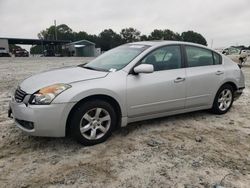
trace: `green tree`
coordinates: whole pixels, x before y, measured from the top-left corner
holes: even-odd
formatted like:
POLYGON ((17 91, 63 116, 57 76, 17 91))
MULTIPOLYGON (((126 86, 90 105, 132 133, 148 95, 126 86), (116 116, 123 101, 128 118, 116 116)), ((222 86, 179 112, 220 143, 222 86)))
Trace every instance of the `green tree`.
POLYGON ((196 43, 201 44, 207 46, 207 42, 205 38, 200 34, 196 32, 192 31, 186 31, 188 32, 183 32, 181 35, 183 41, 196 43))
POLYGON ((122 40, 119 34, 115 33, 112 29, 106 29, 100 33, 97 40, 97 45, 104 51, 106 51, 110 49, 120 45, 122 44, 122 40))
POLYGON ((150 40, 173 40, 180 41, 181 39, 181 38, 180 34, 179 34, 167 29, 165 30, 160 30, 156 29, 152 32, 151 33, 149 37, 150 40))
POLYGON ((164 38, 164 32, 165 31, 156 29, 152 32, 151 33, 148 38, 151 40, 163 40, 164 38))
POLYGON ((55 40, 56 38, 56 32, 57 34, 57 39, 60 40, 70 40, 70 41, 74 40, 75 37, 73 32, 72 29, 65 24, 61 24, 56 27, 55 26, 51 26, 45 30, 41 31, 38 35, 39 40, 40 39, 49 40, 55 40))
POLYGON ((120 35, 124 43, 126 43, 138 41, 140 40, 140 36, 141 32, 134 28, 130 27, 131 28, 126 28, 121 30, 120 35))
MULTIPOLYGON (((56 40, 54 39, 60 40, 64 40, 73 41, 78 38, 78 35, 82 36, 82 32, 77 33, 73 31, 70 27, 65 24, 61 24, 56 27, 53 25, 46 29, 41 31, 42 32, 38 33, 38 38, 44 40, 56 40)), ((30 52, 31 50, 31 54, 39 54, 43 53, 44 50, 52 48, 52 46, 45 46, 37 45, 32 47, 31 46, 30 52)), ((56 52, 59 53, 62 51, 61 46, 57 46, 56 48, 56 52)))
POLYGON ((99 37, 96 35, 89 35, 87 39, 88 40, 96 44, 96 47, 101 48, 99 42, 99 37))
POLYGON ((149 40, 147 35, 141 35, 140 40, 143 41, 148 41, 149 40))
POLYGON ((79 33, 75 32, 73 33, 74 37, 74 41, 83 40, 85 40, 89 37, 88 33, 84 31, 82 31, 78 32, 79 33))
MULTIPOLYGON (((71 41, 88 40, 96 44, 96 47, 100 47, 102 50, 106 51, 110 49, 125 43, 133 42, 141 40, 141 41, 154 40, 171 40, 182 41, 180 40, 191 42, 207 45, 207 41, 201 34, 191 31, 184 32, 180 35, 179 33, 172 31, 168 29, 162 30, 157 29, 153 30, 149 36, 145 35, 141 35, 141 32, 136 29, 131 27, 122 29, 119 35, 111 29, 106 29, 99 34, 100 35, 95 35, 89 34, 85 31, 75 32, 68 26, 65 24, 61 24, 56 27, 52 26, 46 29, 41 31, 38 35, 38 39, 51 40, 55 40, 55 32, 56 30, 58 40, 67 40, 71 41)), ((31 52, 35 52, 40 53, 43 47, 35 46, 31 48, 31 52)), ((62 47, 58 46, 56 51, 60 52, 62 47)), ((44 46, 43 49, 51 48, 51 46, 44 46)))
POLYGON ((44 52, 44 48, 40 45, 34 45, 36 46, 32 46, 30 50, 30 54, 43 54, 44 52))

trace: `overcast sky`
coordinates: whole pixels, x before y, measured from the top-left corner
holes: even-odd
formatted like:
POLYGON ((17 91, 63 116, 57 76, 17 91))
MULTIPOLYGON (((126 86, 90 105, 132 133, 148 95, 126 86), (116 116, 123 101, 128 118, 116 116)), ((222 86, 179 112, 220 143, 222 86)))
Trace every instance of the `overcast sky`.
POLYGON ((213 47, 225 47, 231 45, 250 45, 250 0, 87 0, 0 0, 0 37, 37 38, 37 33, 53 24, 53 20, 56 19, 58 24, 65 23, 75 31, 85 31, 91 34, 99 34, 103 29, 110 28, 117 32, 126 27, 135 27, 144 34, 148 34, 154 29, 169 29, 179 33, 189 30, 193 30, 202 34, 208 42, 210 46, 213 39, 213 47))

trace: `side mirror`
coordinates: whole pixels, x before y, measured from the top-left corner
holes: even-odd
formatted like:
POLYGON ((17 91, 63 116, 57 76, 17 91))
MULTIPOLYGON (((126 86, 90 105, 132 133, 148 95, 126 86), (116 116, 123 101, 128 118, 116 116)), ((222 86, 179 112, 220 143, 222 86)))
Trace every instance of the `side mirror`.
POLYGON ((142 73, 153 73, 154 72, 154 68, 153 65, 149 64, 141 64, 139 65, 134 68, 134 72, 137 74, 142 73))

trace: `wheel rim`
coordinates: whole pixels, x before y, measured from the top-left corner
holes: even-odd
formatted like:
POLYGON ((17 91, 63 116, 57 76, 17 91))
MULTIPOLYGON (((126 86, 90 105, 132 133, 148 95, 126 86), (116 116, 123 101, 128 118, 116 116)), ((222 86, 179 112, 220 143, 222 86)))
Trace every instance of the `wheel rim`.
POLYGON ((225 111, 231 106, 232 100, 232 94, 231 90, 227 89, 224 89, 220 94, 218 100, 218 106, 221 111, 225 111))
POLYGON ((81 119, 80 124, 80 131, 83 137, 84 137, 89 140, 95 140, 99 139, 105 135, 109 129, 110 128, 111 120, 110 114, 104 109, 102 108, 94 108, 85 113, 81 119))

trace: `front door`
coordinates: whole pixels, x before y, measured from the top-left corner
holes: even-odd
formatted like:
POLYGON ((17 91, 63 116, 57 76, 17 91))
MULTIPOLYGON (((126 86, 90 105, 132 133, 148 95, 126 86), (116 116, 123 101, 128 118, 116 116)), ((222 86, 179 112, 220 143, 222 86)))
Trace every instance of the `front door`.
POLYGON ((152 64, 154 67, 154 73, 142 73, 137 75, 131 74, 127 75, 127 103, 128 117, 137 117, 147 115, 151 115, 163 112, 173 111, 177 110, 184 109, 185 103, 185 95, 186 85, 185 76, 186 78, 185 68, 183 68, 180 46, 176 45, 172 45, 159 48, 147 55, 140 63, 147 64, 152 64))

